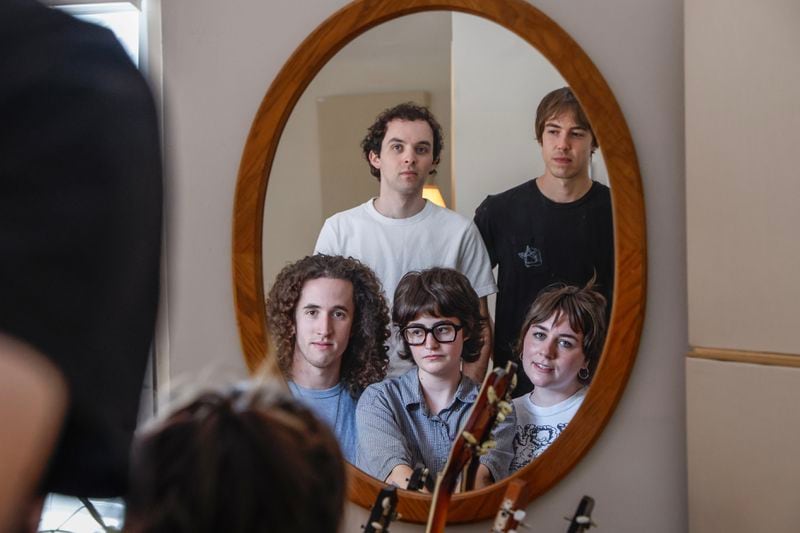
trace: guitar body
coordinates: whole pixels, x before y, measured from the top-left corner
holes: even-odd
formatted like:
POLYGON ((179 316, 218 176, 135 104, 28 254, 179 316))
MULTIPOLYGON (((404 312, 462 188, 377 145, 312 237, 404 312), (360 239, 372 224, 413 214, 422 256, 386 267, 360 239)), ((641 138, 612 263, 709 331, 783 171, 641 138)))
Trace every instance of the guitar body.
POLYGON ((444 470, 438 474, 426 529, 426 533, 439 533, 443 531, 446 524, 448 506, 462 472, 465 483, 464 489, 469 490, 474 487, 474 481, 482 449, 491 439, 492 431, 499 420, 503 420, 510 409, 510 395, 515 383, 516 364, 510 361, 505 368, 496 368, 487 375, 465 425, 454 442, 444 470))
POLYGON ((397 518, 396 508, 398 499, 397 492, 397 487, 392 486, 381 489, 371 510, 370 515, 365 526, 363 526, 364 533, 389 533, 389 523, 397 518))

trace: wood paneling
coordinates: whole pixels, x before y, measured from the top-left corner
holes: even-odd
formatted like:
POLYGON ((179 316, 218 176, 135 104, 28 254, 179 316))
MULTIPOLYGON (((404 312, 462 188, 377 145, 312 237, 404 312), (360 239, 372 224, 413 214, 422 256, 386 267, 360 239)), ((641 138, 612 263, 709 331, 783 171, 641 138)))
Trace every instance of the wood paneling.
POLYGON ((748 363, 773 366, 790 367, 800 367, 800 354, 784 354, 715 348, 694 347, 687 353, 687 357, 691 358, 743 363, 748 363))

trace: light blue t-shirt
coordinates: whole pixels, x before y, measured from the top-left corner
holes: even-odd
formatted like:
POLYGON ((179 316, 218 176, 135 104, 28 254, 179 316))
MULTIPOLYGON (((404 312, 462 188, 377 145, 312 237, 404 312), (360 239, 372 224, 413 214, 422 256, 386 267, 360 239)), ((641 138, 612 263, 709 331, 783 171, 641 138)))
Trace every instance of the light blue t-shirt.
POLYGON ((344 456, 347 461, 354 464, 356 457, 357 445, 355 419, 356 406, 357 402, 342 385, 341 382, 329 389, 310 389, 302 387, 290 381, 288 385, 294 397, 310 408, 315 414, 332 428, 338 440, 344 456))

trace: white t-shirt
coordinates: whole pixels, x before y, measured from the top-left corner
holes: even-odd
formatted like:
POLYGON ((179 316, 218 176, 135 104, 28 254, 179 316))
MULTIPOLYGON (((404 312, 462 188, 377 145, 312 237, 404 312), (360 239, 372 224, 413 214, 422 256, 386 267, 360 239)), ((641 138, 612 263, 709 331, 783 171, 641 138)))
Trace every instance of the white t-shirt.
MULTIPOLYGON (((412 217, 397 219, 385 217, 376 210, 372 199, 365 203, 334 215, 325 221, 315 247, 315 253, 356 258, 372 268, 382 283, 390 310, 395 289, 404 274, 433 267, 448 267, 460 271, 468 278, 480 298, 497 292, 488 254, 479 232, 471 220, 455 212, 427 201, 423 209, 412 217)), ((411 362, 401 360, 397 357, 396 340, 393 333, 390 344, 390 376, 400 375, 412 366, 411 362)))
POLYGON ((514 439, 514 457, 510 469, 511 473, 528 464, 544 452, 551 443, 561 434, 580 407, 585 397, 587 387, 582 387, 573 395, 559 403, 549 407, 541 407, 534 404, 531 400, 531 395, 527 394, 513 400, 516 416, 516 433, 514 439))

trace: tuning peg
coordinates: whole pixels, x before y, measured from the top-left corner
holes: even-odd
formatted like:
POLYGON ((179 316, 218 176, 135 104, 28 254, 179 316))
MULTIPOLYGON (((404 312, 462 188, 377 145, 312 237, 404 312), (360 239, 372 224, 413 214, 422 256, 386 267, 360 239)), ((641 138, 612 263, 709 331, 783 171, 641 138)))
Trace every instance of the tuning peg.
POLYGON ((588 529, 592 527, 597 527, 597 524, 588 516, 580 515, 573 518, 568 517, 564 517, 565 520, 571 522, 574 520, 575 523, 580 526, 584 529, 588 529))
POLYGON ((511 529, 507 532, 510 533, 519 533, 518 530, 521 529, 530 529, 531 527, 529 524, 518 521, 516 528, 511 529))
POLYGON ((497 402, 498 398, 496 391, 493 386, 489 386, 487 390, 487 395, 488 401, 490 404, 494 404, 497 402))
POLYGON ((518 529, 530 529, 531 526, 529 524, 522 522, 526 516, 526 512, 523 510, 517 510, 513 512, 513 517, 517 524, 515 528, 509 529, 507 533, 519 533, 518 529))
POLYGON ((467 442, 472 446, 476 446, 478 443, 477 439, 469 432, 465 430, 462 434, 462 435, 467 442))
POLYGON ((508 529, 512 524, 516 527, 525 528, 530 527, 522 522, 526 516, 526 511, 522 509, 513 509, 514 504, 512 499, 506 498, 502 502, 493 526, 489 533, 501 533, 499 532, 511 533, 517 529, 508 529))
POLYGON ((476 455, 481 456, 485 455, 492 449, 496 447, 496 441, 492 440, 487 440, 480 446, 475 450, 476 455))

